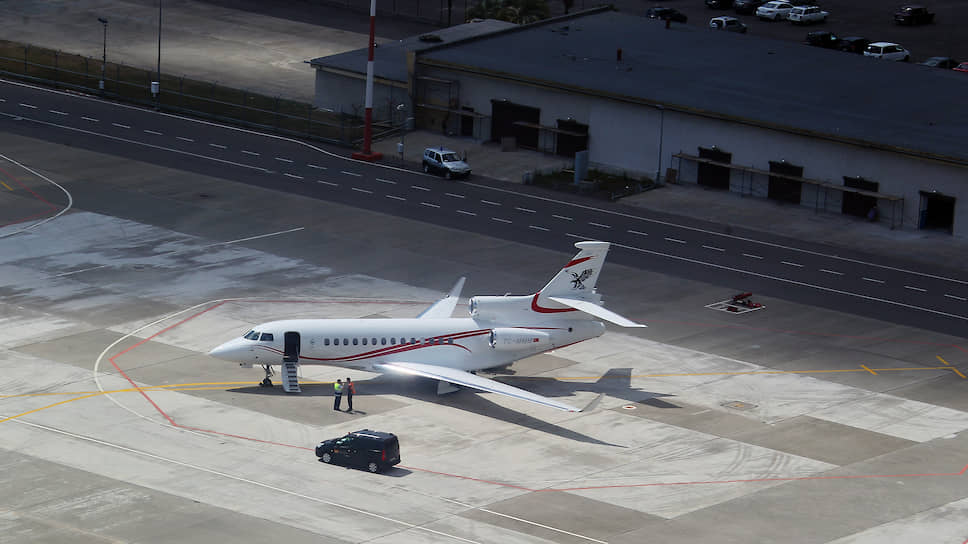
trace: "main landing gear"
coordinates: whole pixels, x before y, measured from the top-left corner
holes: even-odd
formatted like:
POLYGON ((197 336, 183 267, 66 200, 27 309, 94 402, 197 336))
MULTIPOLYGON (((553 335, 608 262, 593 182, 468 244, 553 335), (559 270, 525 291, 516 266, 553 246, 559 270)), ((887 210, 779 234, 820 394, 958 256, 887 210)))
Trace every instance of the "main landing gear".
POLYGON ((273 385, 271 380, 271 376, 274 375, 274 371, 272 369, 271 365, 262 365, 265 372, 265 376, 264 380, 260 383, 260 387, 272 387, 273 385))

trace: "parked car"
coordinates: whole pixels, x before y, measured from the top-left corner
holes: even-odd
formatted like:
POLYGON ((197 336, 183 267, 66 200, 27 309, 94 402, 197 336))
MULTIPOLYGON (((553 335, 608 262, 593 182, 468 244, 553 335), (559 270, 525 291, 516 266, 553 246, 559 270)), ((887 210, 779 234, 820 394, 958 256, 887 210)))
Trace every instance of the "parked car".
POLYGON ((910 61, 910 52, 898 44, 889 42, 875 42, 868 45, 864 52, 864 56, 873 58, 890 60, 895 61, 910 61))
POLYGON ((359 431, 349 433, 343 437, 325 440, 316 446, 315 451, 317 458, 326 463, 365 468, 370 472, 374 473, 383 471, 401 462, 398 437, 391 433, 363 429, 359 431))
POLYGON ((805 42, 810 45, 826 48, 837 49, 840 45, 840 40, 834 33, 827 31, 815 31, 807 33, 805 42))
POLYGON ((946 69, 952 69, 959 65, 958 60, 948 57, 931 57, 920 63, 917 63, 921 65, 946 69))
POLYGON ((709 26, 714 29, 742 33, 746 33, 748 29, 746 25, 734 17, 726 16, 721 16, 710 19, 709 26))
POLYGON ((705 0, 705 3, 708 8, 717 9, 727 9, 733 6, 733 0, 705 0))
POLYGON ((467 177, 471 174, 471 169, 467 163, 457 155, 457 152, 441 147, 439 148, 426 148, 423 155, 422 164, 424 173, 437 173, 443 175, 448 179, 452 179, 462 177, 467 177))
POLYGON ((670 20, 675 22, 686 23, 688 19, 686 15, 673 8, 661 7, 652 7, 647 10, 646 16, 653 19, 670 20))
POLYGON ((764 4, 767 0, 734 0, 733 5, 734 11, 738 14, 753 14, 757 8, 764 4))
POLYGON ((839 50, 859 54, 863 54, 867 47, 871 42, 865 38, 856 36, 840 37, 837 47, 839 50))
POLYGON ((794 5, 788 2, 780 0, 772 0, 757 8, 755 12, 756 16, 764 20, 772 20, 774 21, 787 19, 788 16, 794 5))
POLYGON ((933 22, 935 14, 927 10, 924 6, 918 5, 904 5, 894 14, 894 19, 897 24, 908 25, 913 25, 928 24, 933 22))
POLYGON ((789 21, 793 24, 807 24, 822 23, 826 21, 829 12, 821 10, 819 6, 795 6, 790 11, 788 15, 789 21))
POLYGON ((959 64, 952 69, 955 71, 964 72, 968 73, 968 62, 964 62, 959 64))

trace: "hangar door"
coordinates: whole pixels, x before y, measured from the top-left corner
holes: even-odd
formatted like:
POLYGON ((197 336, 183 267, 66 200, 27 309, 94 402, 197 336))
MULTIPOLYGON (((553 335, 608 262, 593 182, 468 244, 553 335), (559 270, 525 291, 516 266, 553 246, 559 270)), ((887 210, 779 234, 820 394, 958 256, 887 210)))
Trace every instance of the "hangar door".
MULTIPOLYGON (((844 191, 842 205, 842 213, 859 217, 866 217, 869 211, 876 205, 877 201, 876 197, 844 191)), ((844 186, 867 191, 876 192, 879 190, 879 183, 867 180, 861 177, 852 177, 844 176, 844 186)))
MULTIPOLYGON (((787 202, 800 205, 801 199, 802 182, 784 177, 772 176, 769 177, 768 197, 783 202, 787 202)), ((789 176, 802 177, 803 173, 803 167, 794 165, 783 161, 770 161, 770 172, 789 176)))
POLYGON ((576 152, 588 149, 588 125, 580 123, 572 119, 557 119, 557 128, 561 131, 557 134, 556 147, 556 154, 561 156, 570 157, 574 157, 576 152))
POLYGON ((921 199, 919 228, 924 229, 929 229, 944 230, 950 233, 953 232, 954 212, 956 198, 935 192, 920 191, 921 199))
MULTIPOLYGON (((730 170, 728 167, 701 162, 698 162, 697 183, 703 186, 720 189, 729 189, 730 181, 730 170)), ((725 152, 715 147, 709 148, 699 147, 698 152, 700 158, 714 161, 722 163, 731 163, 731 153, 725 152)))
POLYGON ((536 149, 538 145, 538 126, 540 119, 540 109, 503 100, 492 100, 491 140, 499 142, 502 137, 510 136, 515 137, 518 146, 536 149), (514 124, 519 122, 534 125, 533 128, 514 124))

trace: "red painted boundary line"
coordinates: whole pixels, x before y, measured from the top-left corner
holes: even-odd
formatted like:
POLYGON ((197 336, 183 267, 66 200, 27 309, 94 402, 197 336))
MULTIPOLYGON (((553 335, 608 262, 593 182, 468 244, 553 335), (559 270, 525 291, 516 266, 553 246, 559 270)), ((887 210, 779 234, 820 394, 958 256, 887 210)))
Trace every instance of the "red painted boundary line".
MULTIPOLYGON (((29 187, 25 185, 15 176, 3 168, 0 168, 0 172, 8 176, 10 180, 24 190, 31 194, 35 198, 49 207, 56 210, 58 206, 56 206, 45 199, 29 187)), ((41 212, 18 219, 11 222, 0 225, 0 227, 5 227, 22 223, 34 219, 48 216, 50 212, 41 212)))
MULTIPOLYGON (((625 488, 724 484, 821 480, 836 480, 944 476, 964 476, 968 470, 968 464, 958 472, 938 473, 872 475, 784 477, 747 479, 676 482, 664 482, 564 488, 548 488, 534 489, 516 485, 409 466, 398 465, 405 469, 530 492, 562 492, 625 488)), ((320 304, 329 302, 307 301, 242 300, 227 300, 215 304, 159 331, 141 340, 109 358, 112 365, 173 427, 284 447, 312 451, 312 448, 265 440, 179 424, 163 410, 120 368, 115 359, 127 353, 166 332, 171 330, 228 302, 293 303, 320 304)), ((760 330, 778 333, 836 337, 844 337, 899 342, 906 341, 893 339, 820 333, 807 333, 791 330, 780 331, 765 328, 736 325, 702 324, 706 326, 726 328, 738 328, 752 330, 760 330)), ((421 302, 345 301, 335 301, 330 303, 356 304, 361 303, 383 303, 416 304, 421 302)), ((908 341, 912 343, 931 345, 952 346, 962 351, 967 351, 959 345, 908 341)), ((967 538, 962 544, 968 544, 967 538)))

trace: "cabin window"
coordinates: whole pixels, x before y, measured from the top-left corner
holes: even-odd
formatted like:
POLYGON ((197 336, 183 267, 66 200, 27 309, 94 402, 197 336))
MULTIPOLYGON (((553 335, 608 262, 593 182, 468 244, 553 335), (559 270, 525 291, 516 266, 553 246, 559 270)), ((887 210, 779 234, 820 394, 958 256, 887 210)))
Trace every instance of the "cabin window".
POLYGON ((396 338, 391 337, 390 340, 391 345, 395 345, 396 343, 396 338))
POLYGON ((384 336, 384 338, 381 338, 381 345, 385 345, 387 344, 387 340, 384 336))
POLYGON ((413 344, 416 344, 417 342, 416 338, 412 337, 411 336, 411 342, 409 343, 413 344))
POLYGON ((357 338, 353 338, 352 341, 353 346, 358 345, 358 340, 357 338))
POLYGON ((372 340, 372 345, 376 345, 377 343, 377 339, 375 338, 370 339, 372 340))
POLYGON ((362 341, 362 345, 367 345, 367 338, 363 338, 362 341))
POLYGON ((349 340, 346 338, 344 338, 343 341, 343 345, 345 346, 349 344, 349 340))
POLYGON ((273 341, 273 334, 269 333, 262 333, 260 341, 273 341))
POLYGON ((449 338, 447 341, 448 344, 453 344, 453 338, 449 338))
POLYGON ((324 344, 325 346, 329 346, 330 344, 330 340, 327 338, 324 339, 324 344))

